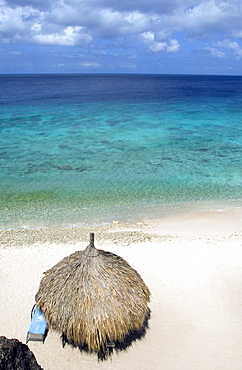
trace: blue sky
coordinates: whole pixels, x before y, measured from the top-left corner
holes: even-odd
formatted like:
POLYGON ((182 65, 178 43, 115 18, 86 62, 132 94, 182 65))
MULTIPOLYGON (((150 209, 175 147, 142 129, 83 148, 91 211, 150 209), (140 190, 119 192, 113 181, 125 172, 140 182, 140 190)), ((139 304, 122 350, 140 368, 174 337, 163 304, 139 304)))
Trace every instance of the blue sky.
POLYGON ((0 0, 0 73, 156 73, 215 74, 242 75, 242 0, 132 0, 0 0))

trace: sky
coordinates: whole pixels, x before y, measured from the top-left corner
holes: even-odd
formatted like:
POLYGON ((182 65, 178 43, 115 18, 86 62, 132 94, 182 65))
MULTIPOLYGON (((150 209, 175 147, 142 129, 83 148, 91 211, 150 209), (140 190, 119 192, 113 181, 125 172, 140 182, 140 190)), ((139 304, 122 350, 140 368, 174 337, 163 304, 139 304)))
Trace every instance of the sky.
POLYGON ((83 0, 0 0, 0 74, 13 73, 143 73, 166 74, 199 74, 242 75, 242 0, 83 0))

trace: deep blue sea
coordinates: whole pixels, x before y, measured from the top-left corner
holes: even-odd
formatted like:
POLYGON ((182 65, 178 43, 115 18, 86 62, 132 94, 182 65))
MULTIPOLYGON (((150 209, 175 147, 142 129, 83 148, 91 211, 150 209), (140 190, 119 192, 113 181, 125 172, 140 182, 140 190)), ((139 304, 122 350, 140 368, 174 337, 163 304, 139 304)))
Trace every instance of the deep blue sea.
POLYGON ((159 218, 192 210, 242 206, 242 77, 224 76, 160 75, 84 75, 0 75, 0 228, 46 227, 109 223, 114 220, 127 221, 148 218, 159 218))

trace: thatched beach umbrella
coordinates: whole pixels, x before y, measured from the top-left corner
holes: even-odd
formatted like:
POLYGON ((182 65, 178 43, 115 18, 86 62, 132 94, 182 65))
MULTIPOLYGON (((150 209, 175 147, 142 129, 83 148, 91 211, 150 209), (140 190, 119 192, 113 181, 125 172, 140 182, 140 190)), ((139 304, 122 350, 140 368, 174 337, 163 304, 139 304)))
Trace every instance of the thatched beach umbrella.
POLYGON ((150 297, 149 290, 138 273, 122 258, 112 253, 96 249, 94 245, 94 234, 90 233, 90 245, 83 251, 76 252, 66 257, 45 273, 40 283, 39 290, 36 295, 36 305, 44 315, 50 329, 60 332, 64 341, 82 350, 98 353, 98 358, 105 359, 112 352, 113 347, 117 350, 124 349, 134 340, 140 338, 145 334, 150 314, 148 304, 150 297))

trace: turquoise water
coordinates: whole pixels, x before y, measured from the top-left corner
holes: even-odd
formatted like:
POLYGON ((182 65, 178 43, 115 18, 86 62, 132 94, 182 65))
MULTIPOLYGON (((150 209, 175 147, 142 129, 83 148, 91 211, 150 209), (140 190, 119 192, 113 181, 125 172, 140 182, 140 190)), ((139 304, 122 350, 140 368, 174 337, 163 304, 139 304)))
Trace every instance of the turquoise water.
POLYGON ((191 209, 206 209, 212 207, 242 206, 242 165, 242 78, 223 77, 219 78, 188 76, 86 76, 0 76, 0 88, 2 85, 0 124, 0 161, 1 165, 0 180, 0 228, 11 228, 53 226, 65 226, 111 222, 115 220, 127 221, 153 217, 162 217, 191 209))

